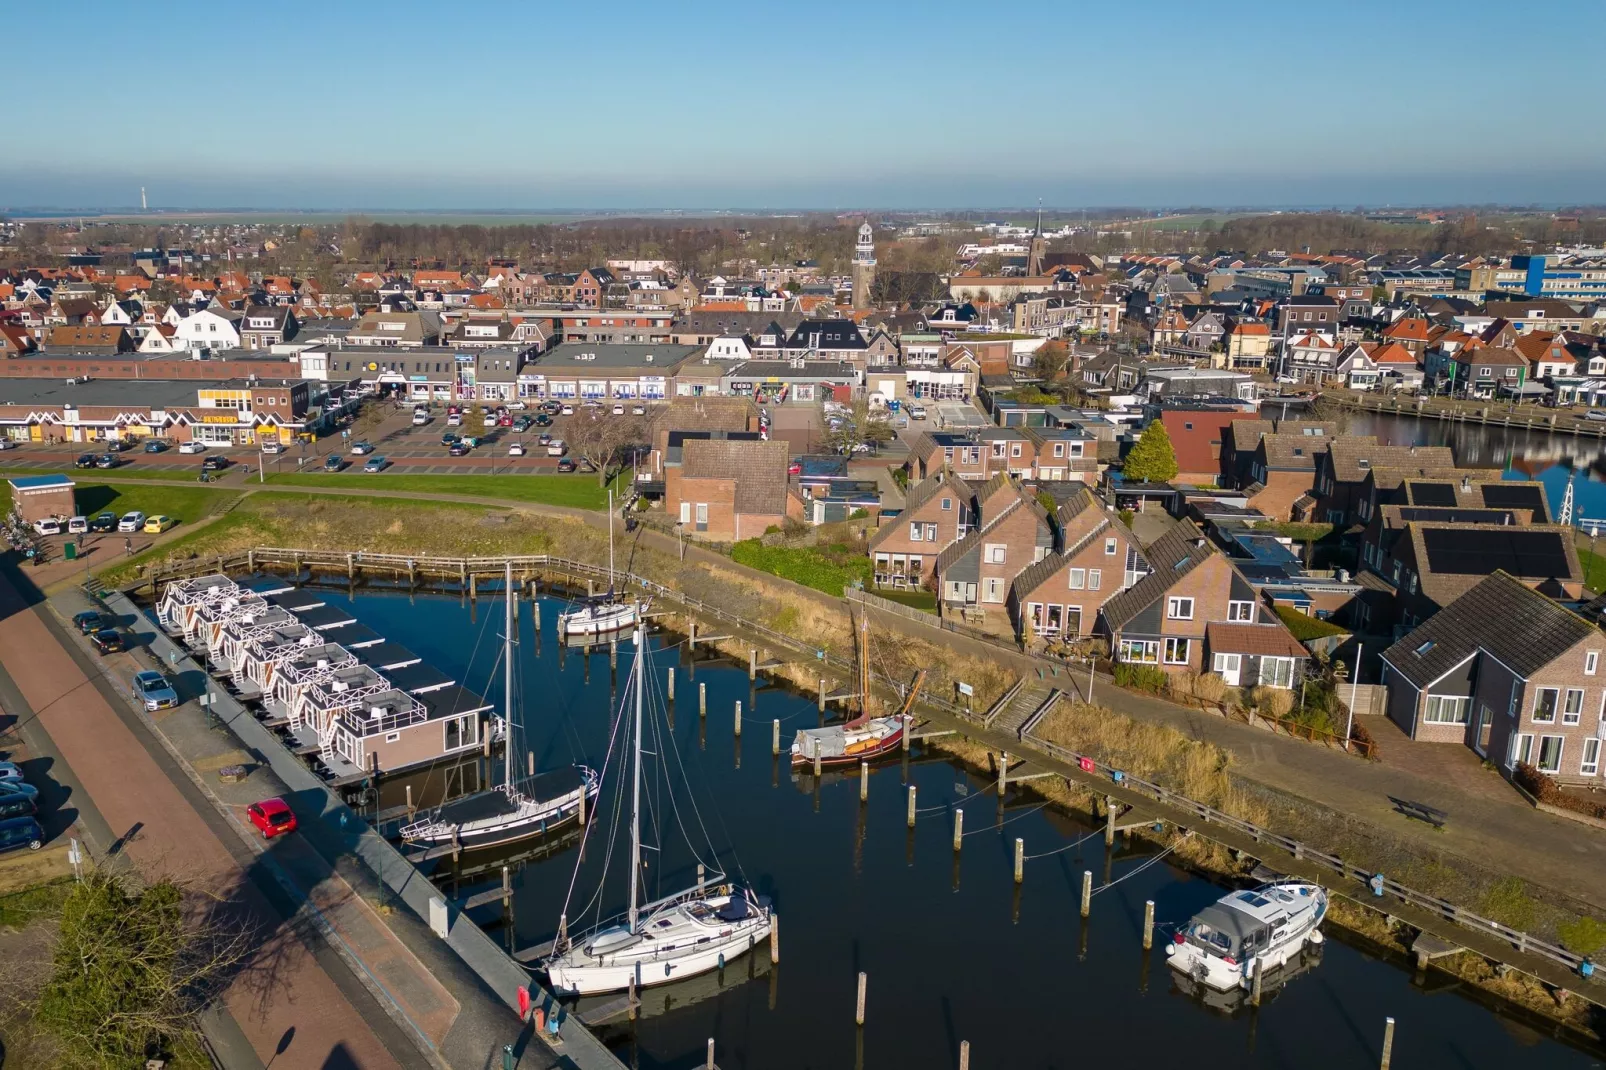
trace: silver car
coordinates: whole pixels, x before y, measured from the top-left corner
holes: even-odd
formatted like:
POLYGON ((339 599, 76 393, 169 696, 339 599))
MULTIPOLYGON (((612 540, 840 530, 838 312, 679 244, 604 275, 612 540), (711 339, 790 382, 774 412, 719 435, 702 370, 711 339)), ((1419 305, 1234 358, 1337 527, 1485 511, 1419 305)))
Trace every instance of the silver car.
POLYGON ((143 703, 145 709, 150 712, 179 705, 178 694, 169 681, 159 672, 147 670, 138 673, 134 676, 132 686, 135 698, 143 703))

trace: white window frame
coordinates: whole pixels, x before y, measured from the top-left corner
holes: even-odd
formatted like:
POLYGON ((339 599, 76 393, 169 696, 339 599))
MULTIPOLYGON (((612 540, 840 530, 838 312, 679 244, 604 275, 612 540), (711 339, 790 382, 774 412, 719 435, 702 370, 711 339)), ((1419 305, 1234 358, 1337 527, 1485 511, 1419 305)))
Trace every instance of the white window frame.
POLYGON ((1534 735, 1530 733, 1515 733, 1512 747, 1508 755, 1508 768, 1512 768, 1517 764, 1528 764, 1532 756, 1534 740, 1534 735))
POLYGON ((1566 725, 1578 725, 1581 721, 1581 715, 1584 704, 1584 689, 1578 688, 1568 688, 1563 696, 1562 709, 1562 723, 1566 725))
POLYGON ((1000 577, 988 577, 983 582, 982 601, 986 603, 1002 603, 1005 599, 1004 579, 1000 577))
POLYGON ((984 560, 990 564, 1007 564, 1007 544, 992 543, 984 545, 984 560))
POLYGON ((1559 688, 1553 687, 1536 688, 1531 716, 1532 723, 1539 724, 1554 724, 1561 704, 1561 693, 1559 688), (1547 692, 1553 699, 1548 717, 1541 717, 1541 708, 1547 692))
POLYGON ((1110 556, 1114 555, 1118 552, 1119 540, 1113 536, 1105 539, 1104 548, 1105 555, 1110 556))
POLYGON ((1241 671, 1242 655, 1238 653, 1214 652, 1212 658, 1212 671, 1220 675, 1237 674, 1241 671))
POLYGON ((1228 622, 1244 622, 1253 623, 1255 618, 1254 601, 1233 600, 1228 602, 1228 622))
POLYGON ((1600 737, 1591 735, 1584 738, 1580 766, 1580 774, 1586 776, 1594 776, 1598 775, 1599 761, 1600 737))
POLYGON ((1469 723, 1470 711, 1470 698, 1461 696, 1435 695, 1429 694, 1424 707, 1423 720, 1424 724, 1447 725, 1465 725, 1469 723))
POLYGON ((1086 570, 1082 568, 1071 568, 1068 572, 1068 589, 1073 590, 1082 590, 1086 589, 1086 570))
POLYGON ((1169 665, 1185 665, 1190 663, 1191 647, 1192 639, 1188 637, 1165 637, 1164 642, 1163 662, 1169 665))
POLYGON ((1158 664, 1160 659, 1160 643, 1155 640, 1121 640, 1118 645, 1121 662, 1137 664, 1158 664))
POLYGON ((1282 689, 1291 689, 1293 685, 1296 659, 1291 657, 1261 656, 1259 664, 1259 685, 1282 689))
POLYGON ((1539 736, 1535 766, 1540 772, 1552 775, 1559 774, 1565 752, 1566 735, 1546 735, 1539 736), (1555 741, 1554 760, 1547 765, 1544 756, 1547 743, 1555 741))
POLYGON ((682 525, 691 523, 691 504, 688 500, 680 503, 679 521, 682 525))
POLYGON ((923 524, 918 521, 911 521, 909 527, 909 541, 922 541, 923 537, 923 524))
POLYGON ((1088 569, 1087 580, 1087 589, 1093 591, 1097 591, 1101 589, 1102 575, 1102 569, 1088 569))
POLYGON ((1584 674, 1592 676, 1596 674, 1598 666, 1599 656, 1599 651, 1587 651, 1585 657, 1584 674))
POLYGON ((1195 599, 1191 597, 1172 596, 1167 598, 1167 618, 1174 620, 1194 620, 1195 599))

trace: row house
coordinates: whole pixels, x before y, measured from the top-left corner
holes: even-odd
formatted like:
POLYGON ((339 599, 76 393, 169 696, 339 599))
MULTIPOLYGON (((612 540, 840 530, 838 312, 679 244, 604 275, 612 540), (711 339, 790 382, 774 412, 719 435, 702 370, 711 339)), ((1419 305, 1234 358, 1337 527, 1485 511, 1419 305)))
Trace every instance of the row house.
POLYGON ((1234 318, 1229 324, 1225 337, 1224 366, 1239 370, 1260 371, 1268 367, 1271 350, 1271 326, 1263 321, 1234 318))
POLYGON ((1248 505, 1270 518, 1279 520, 1304 519, 1315 505, 1311 491, 1315 485, 1318 459, 1327 450, 1332 440, 1328 436, 1287 433, 1262 434, 1250 466, 1252 483, 1244 489, 1248 505))
POLYGON ((1118 516, 1087 489, 1082 489, 1056 509, 1057 549, 1023 569, 1011 584, 1008 607, 1018 641, 1070 642, 1090 638, 1103 604, 1140 580, 1147 570, 1138 542, 1118 516))
POLYGON ((1157 539, 1144 553, 1151 571, 1103 606, 1095 631, 1108 640, 1114 659, 1125 664, 1156 666, 1168 672, 1215 672, 1232 686, 1294 688, 1304 678, 1307 653, 1280 622, 1266 612, 1249 581, 1189 522, 1157 539))
POLYGON ((965 536, 948 546, 937 557, 934 576, 941 613, 961 615, 967 620, 999 632, 1010 630, 1006 604, 1014 578, 1027 566, 1040 561, 1054 548, 1054 533, 1046 509, 1031 495, 1002 475, 986 482, 977 492, 975 522, 965 536))
POLYGON ((1463 744, 1510 777, 1522 763, 1569 785, 1601 787, 1602 710, 1606 708, 1606 675, 1600 670, 1606 640, 1598 626, 1502 571, 1480 579, 1458 598, 1384 651, 1382 681, 1388 692, 1387 715, 1414 740, 1463 744))
POLYGON ((1302 332, 1287 338, 1284 343, 1282 363, 1283 375, 1303 384, 1324 385, 1338 382, 1339 345, 1323 334, 1302 332))
POLYGON ((1372 436, 1341 435, 1332 438, 1326 451, 1318 455, 1314 486, 1318 502, 1315 515, 1321 521, 1345 528, 1368 519, 1361 508, 1365 500, 1369 474, 1374 467, 1407 469, 1411 467, 1454 468, 1453 450, 1444 446, 1400 446, 1381 444, 1372 436))
POLYGON ((910 489, 902 512, 879 528, 870 539, 867 550, 872 560, 874 584, 878 587, 906 590, 924 590, 933 577, 938 554, 967 535, 973 522, 975 492, 971 486, 944 469, 910 489))
POLYGON ((1436 389, 1474 399, 1490 400, 1502 392, 1510 393, 1519 390, 1530 379, 1531 369, 1528 359, 1514 349, 1498 346, 1480 345, 1475 347, 1464 347, 1451 354, 1429 351, 1426 361, 1426 373, 1436 389))
POLYGON ((298 323, 292 309, 287 305, 280 304, 267 306, 257 305, 247 306, 238 325, 242 348, 254 350, 269 350, 294 338, 298 327, 298 323))

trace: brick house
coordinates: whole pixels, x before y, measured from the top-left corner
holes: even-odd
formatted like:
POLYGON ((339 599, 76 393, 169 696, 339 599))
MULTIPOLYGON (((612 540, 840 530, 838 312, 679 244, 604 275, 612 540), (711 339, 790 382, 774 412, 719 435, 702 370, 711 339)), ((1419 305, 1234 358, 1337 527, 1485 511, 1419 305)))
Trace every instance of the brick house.
POLYGON ((1398 446, 1379 444, 1374 436, 1341 435, 1333 438, 1327 451, 1318 457, 1315 485, 1318 501, 1316 516, 1318 520, 1343 527, 1359 522, 1361 518, 1360 506, 1369 473, 1373 467, 1407 467, 1413 465, 1454 468, 1453 450, 1446 446, 1398 446))
POLYGON ((1073 640, 1091 637, 1102 606, 1141 577, 1146 571, 1138 542, 1129 529, 1089 491, 1082 489, 1056 511, 1058 549, 1020 571, 1011 585, 1008 606, 1017 639, 1073 640))
POLYGON ((733 542, 760 536, 770 527, 782 525, 788 518, 803 520, 802 501, 790 492, 788 474, 790 447, 785 441, 734 439, 689 439, 682 444, 680 465, 666 469, 665 504, 669 517, 676 519, 686 533, 711 540, 733 542))
POLYGON ((1234 319, 1228 326, 1226 337, 1226 367, 1245 370, 1264 370, 1268 364, 1271 342, 1271 330, 1269 325, 1261 321, 1234 319))
POLYGON ((1046 511, 1035 498, 1016 487, 1004 476, 996 477, 978 490, 975 522, 966 535, 939 553, 935 567, 940 609, 945 614, 958 612, 1000 633, 1008 628, 1007 602, 1012 582, 1026 567, 1043 559, 1054 547, 1054 534, 1046 511))
POLYGON ((1227 425, 1239 420, 1254 420, 1254 415, 1235 408, 1210 408, 1199 406, 1162 409, 1159 417, 1171 441, 1179 470, 1173 482, 1208 486, 1224 481, 1223 448, 1227 425))
POLYGON ((1253 483, 1245 489, 1248 505, 1273 519, 1284 520, 1294 519, 1302 511, 1314 484, 1318 456, 1326 451, 1331 439, 1326 436, 1276 433, 1262 435, 1250 466, 1253 483))
POLYGON ((1024 477, 1032 475, 1036 459, 1037 443, 1023 428, 1007 427, 991 427, 969 432, 922 432, 909 443, 909 458, 906 464, 912 482, 922 481, 945 469, 968 481, 986 481, 999 474, 1012 474, 1024 477))
POLYGON ((1601 710, 1606 699, 1606 676, 1600 669, 1606 638, 1599 628, 1504 572, 1494 572, 1383 652, 1382 682, 1388 689, 1388 716, 1415 741, 1463 743, 1510 776, 1518 762, 1528 763, 1565 784, 1600 785, 1601 710))
POLYGON ((584 269, 577 275, 573 284, 573 303, 588 308, 601 308, 609 288, 615 281, 613 273, 603 267, 584 269))
POLYGON ((1183 523, 1151 544, 1144 554, 1152 570, 1132 586, 1104 604, 1097 621, 1096 632, 1108 639, 1113 658, 1122 663, 1156 665, 1167 671, 1202 670, 1205 666, 1207 627, 1213 623, 1255 623, 1261 610, 1254 589, 1229 561, 1190 523, 1183 523))
POLYGON ((1264 614, 1266 619, 1234 622, 1207 622, 1205 632, 1205 666, 1230 686, 1248 688, 1259 686, 1290 689, 1304 679, 1309 652, 1274 614, 1267 612, 1262 604, 1254 604, 1249 611, 1257 615, 1264 614))
POLYGON ((874 565, 875 586, 911 590, 921 590, 934 575, 938 554, 967 534, 972 522, 974 490, 963 481, 944 471, 910 489, 902 512, 879 529, 869 540, 868 550, 874 565))

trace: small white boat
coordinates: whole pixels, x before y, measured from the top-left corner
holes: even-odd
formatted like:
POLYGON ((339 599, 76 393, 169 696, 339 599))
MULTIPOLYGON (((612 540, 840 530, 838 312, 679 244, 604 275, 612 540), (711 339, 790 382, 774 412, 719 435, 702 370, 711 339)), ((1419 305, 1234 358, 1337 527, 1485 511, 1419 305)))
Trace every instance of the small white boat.
POLYGON ((1297 956, 1305 944, 1319 945, 1323 938, 1318 928, 1328 912, 1327 891, 1313 883, 1289 880, 1269 883, 1253 889, 1232 892, 1199 912, 1165 949, 1169 964, 1201 984, 1222 992, 1250 986, 1256 964, 1260 964, 1263 976, 1297 956))
POLYGON ((618 602, 609 598, 585 604, 579 608, 560 615, 558 621, 560 634, 565 637, 584 637, 608 634, 633 628, 640 618, 640 607, 635 602, 618 602))

